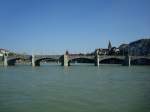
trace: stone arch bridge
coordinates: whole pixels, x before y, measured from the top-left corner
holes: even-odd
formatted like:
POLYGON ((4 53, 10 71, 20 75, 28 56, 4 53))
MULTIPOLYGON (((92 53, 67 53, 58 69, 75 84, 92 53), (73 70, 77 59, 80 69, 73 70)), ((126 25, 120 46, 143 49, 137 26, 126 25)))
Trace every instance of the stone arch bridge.
POLYGON ((29 55, 20 55, 16 56, 4 56, 4 66, 14 66, 17 60, 28 61, 32 60, 31 59, 31 56, 29 55))
POLYGON ((32 61, 32 66, 40 66, 40 62, 44 60, 47 61, 47 60, 52 61, 58 62, 59 63, 61 55, 32 55, 31 58, 32 56, 31 63, 32 61))
POLYGON ((97 66, 99 66, 101 62, 105 61, 106 60, 111 60, 116 59, 114 60, 119 60, 121 61, 123 65, 127 65, 130 66, 133 62, 134 64, 138 61, 143 60, 147 61, 150 66, 150 56, 116 56, 100 55, 88 55, 72 54, 65 54, 63 55, 34 55, 30 56, 32 55, 15 56, 12 57, 8 56, 4 56, 4 66, 16 65, 15 64, 17 60, 25 60, 29 61, 32 65, 33 67, 36 66, 40 66, 40 62, 44 60, 46 61, 47 60, 58 62, 60 62, 62 66, 69 66, 72 61, 75 60, 81 59, 84 60, 90 60, 97 66))
POLYGON ((109 60, 120 61, 122 65, 130 66, 130 65, 134 63, 132 62, 141 61, 142 63, 142 60, 147 61, 148 61, 148 62, 150 66, 150 56, 116 56, 100 55, 94 55, 90 56, 82 55, 65 55, 64 54, 63 59, 62 65, 65 66, 69 66, 71 61, 73 60, 82 59, 89 60, 93 60, 93 64, 94 62, 95 66, 99 66, 100 64, 101 63, 106 60, 109 60))

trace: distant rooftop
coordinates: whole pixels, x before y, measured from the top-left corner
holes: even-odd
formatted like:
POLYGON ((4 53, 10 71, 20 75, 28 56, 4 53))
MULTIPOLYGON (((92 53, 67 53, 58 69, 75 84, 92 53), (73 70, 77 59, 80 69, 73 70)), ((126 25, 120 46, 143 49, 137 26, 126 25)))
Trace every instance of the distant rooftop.
POLYGON ((0 47, 0 51, 4 51, 9 52, 9 50, 1 48, 0 47))

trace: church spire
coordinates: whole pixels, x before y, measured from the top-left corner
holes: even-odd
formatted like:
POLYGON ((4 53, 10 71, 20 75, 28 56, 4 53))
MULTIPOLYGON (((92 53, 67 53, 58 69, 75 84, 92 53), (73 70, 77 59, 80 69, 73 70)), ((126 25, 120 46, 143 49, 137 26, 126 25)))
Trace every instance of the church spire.
POLYGON ((110 51, 112 47, 110 40, 109 39, 108 50, 110 51))

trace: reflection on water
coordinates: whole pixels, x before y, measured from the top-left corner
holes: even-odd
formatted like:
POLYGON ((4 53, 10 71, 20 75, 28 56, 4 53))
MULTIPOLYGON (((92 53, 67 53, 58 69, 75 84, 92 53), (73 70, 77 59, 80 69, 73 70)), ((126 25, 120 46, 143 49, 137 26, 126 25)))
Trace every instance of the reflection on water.
POLYGON ((31 66, 24 66, 18 65, 15 67, 8 67, 6 68, 0 67, 0 112, 84 112, 82 111, 89 112, 150 112, 150 71, 149 66, 135 66, 127 67, 119 65, 101 65, 99 68, 92 65, 74 65, 66 68, 61 66, 55 65, 43 65, 39 67, 32 68, 31 66))

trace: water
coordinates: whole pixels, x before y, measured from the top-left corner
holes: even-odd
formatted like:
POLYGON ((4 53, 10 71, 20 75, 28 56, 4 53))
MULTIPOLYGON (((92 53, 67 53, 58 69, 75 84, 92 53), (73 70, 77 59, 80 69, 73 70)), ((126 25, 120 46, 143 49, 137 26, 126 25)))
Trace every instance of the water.
POLYGON ((73 66, 68 67, 70 68, 65 68, 61 66, 55 65, 44 65, 40 67, 33 68, 30 66, 25 66, 17 65, 19 66, 4 68, 0 66, 0 112, 150 112, 150 66, 138 66, 124 67, 120 65, 102 65, 98 68, 92 65, 88 65, 82 66, 83 65, 73 66))

